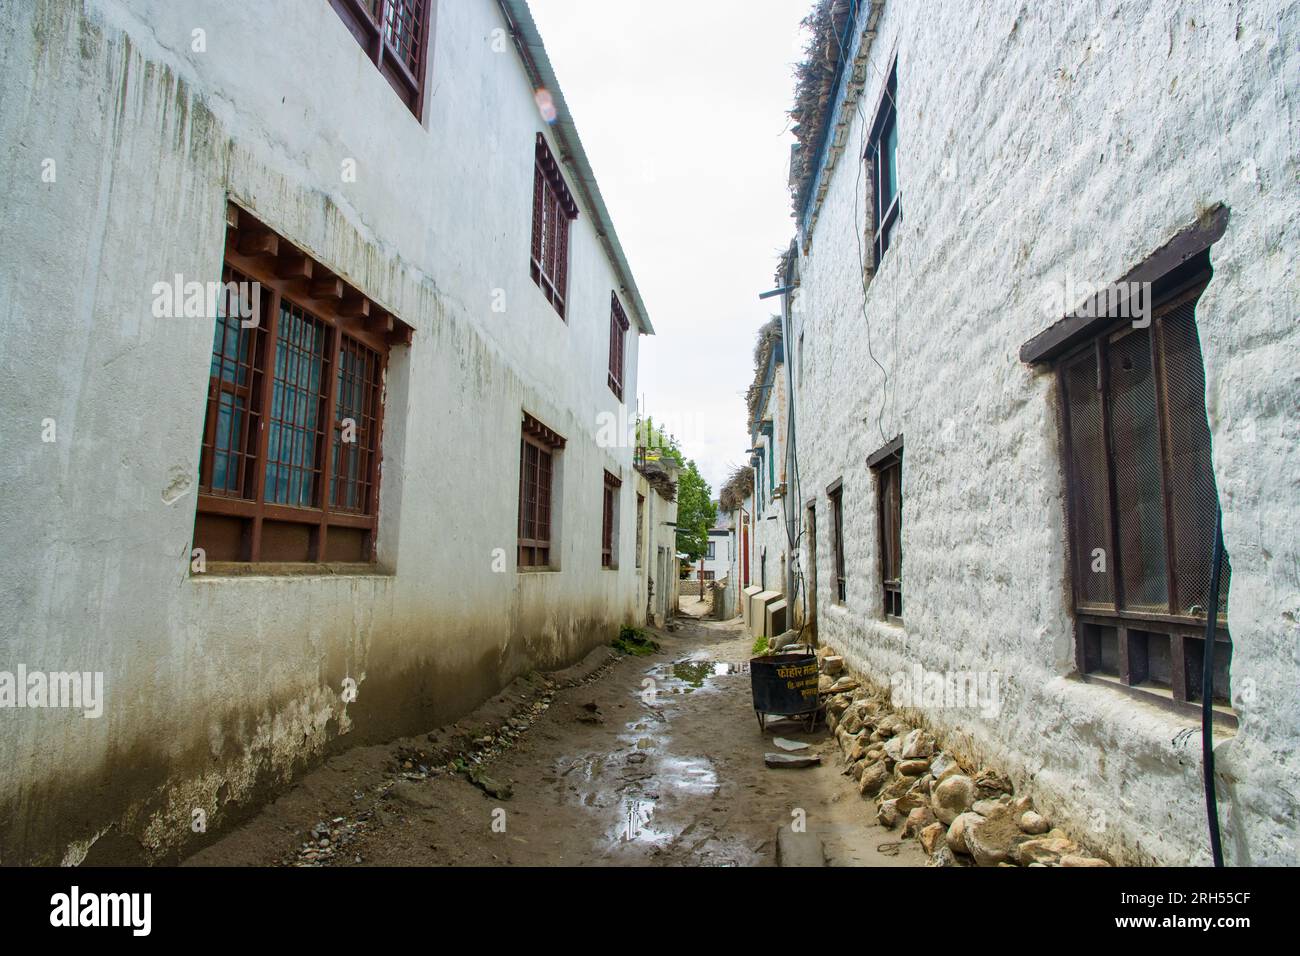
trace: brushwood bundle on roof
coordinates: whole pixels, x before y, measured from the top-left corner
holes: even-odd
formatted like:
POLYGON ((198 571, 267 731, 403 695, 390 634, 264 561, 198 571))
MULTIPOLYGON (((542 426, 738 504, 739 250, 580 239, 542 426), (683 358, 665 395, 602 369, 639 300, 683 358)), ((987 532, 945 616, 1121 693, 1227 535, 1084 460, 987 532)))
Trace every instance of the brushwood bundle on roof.
POLYGON ((852 11, 851 0, 816 0, 813 11, 801 22, 809 37, 804 60, 796 66, 795 103, 789 114, 793 123, 792 130, 797 142, 792 155, 790 182, 794 212, 797 217, 805 205, 812 182, 817 148, 822 131, 830 120, 829 114, 833 103, 835 78, 843 53, 840 47, 840 40, 852 11))
POLYGON ((668 471, 657 461, 646 461, 635 466, 637 471, 641 473, 647 480, 651 487, 667 501, 671 502, 676 499, 677 485, 672 479, 668 471))
POLYGON ((781 320, 779 316, 774 316, 758 330, 754 354, 755 369, 753 382, 747 394, 747 403, 750 423, 754 420, 763 399, 763 381, 770 358, 782 336, 781 320))
POLYGON ((721 510, 725 512, 735 511, 752 494, 754 483, 753 470, 748 467, 742 466, 737 468, 723 485, 720 492, 719 499, 721 510))

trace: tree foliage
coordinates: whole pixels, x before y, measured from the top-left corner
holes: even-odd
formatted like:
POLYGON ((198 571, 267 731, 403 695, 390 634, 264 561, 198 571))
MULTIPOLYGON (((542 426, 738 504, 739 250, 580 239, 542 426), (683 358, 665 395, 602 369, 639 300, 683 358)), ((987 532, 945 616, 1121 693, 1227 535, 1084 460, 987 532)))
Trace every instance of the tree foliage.
POLYGON ((678 549, 687 555, 691 562, 696 562, 707 553, 708 531, 717 522, 717 505, 712 499, 711 488, 699 472, 694 461, 686 461, 685 467, 679 477, 678 490, 678 549))

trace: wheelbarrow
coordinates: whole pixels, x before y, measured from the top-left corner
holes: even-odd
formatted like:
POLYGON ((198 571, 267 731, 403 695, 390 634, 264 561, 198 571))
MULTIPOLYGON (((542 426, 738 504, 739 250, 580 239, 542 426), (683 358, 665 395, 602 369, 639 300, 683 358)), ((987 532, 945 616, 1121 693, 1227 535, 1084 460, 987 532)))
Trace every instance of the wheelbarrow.
POLYGON ((781 652, 750 658, 751 687, 754 710, 761 730, 765 729, 765 719, 768 715, 807 719, 809 732, 815 727, 820 712, 819 671, 816 654, 800 651, 796 652, 781 652))

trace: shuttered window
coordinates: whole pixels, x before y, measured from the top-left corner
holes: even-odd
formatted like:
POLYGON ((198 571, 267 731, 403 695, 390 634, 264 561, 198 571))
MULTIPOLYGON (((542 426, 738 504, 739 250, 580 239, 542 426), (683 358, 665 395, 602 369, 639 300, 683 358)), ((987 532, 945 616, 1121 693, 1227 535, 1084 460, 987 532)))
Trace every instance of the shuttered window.
POLYGON ((518 558, 519 568, 546 568, 552 566, 552 518, 555 456, 564 448, 565 440, 530 415, 524 413, 520 449, 518 558))
POLYGON ((530 271, 531 277, 562 318, 566 316, 566 308, 570 221, 577 218, 577 206, 565 182, 563 174, 542 134, 538 132, 536 140, 533 203, 533 220, 530 271))
POLYGON ((902 558, 901 552, 902 492, 901 487, 903 452, 901 441, 896 440, 870 459, 869 464, 876 473, 878 502, 877 511, 881 583, 884 615, 897 618, 902 616, 902 595, 901 580, 902 558))
POLYGON ((604 475, 602 537, 602 567, 609 569, 617 569, 617 545, 618 499, 621 482, 618 478, 606 471, 604 475))
POLYGON ((608 385, 619 400, 623 400, 623 380, 625 364, 625 341, 629 323, 624 311, 615 294, 611 293, 611 302, 608 385))
POLYGON ((846 583, 843 532, 844 527, 843 514, 842 486, 838 481, 828 491, 828 497, 831 513, 833 540, 833 562, 836 585, 835 598, 839 604, 846 601, 846 583))

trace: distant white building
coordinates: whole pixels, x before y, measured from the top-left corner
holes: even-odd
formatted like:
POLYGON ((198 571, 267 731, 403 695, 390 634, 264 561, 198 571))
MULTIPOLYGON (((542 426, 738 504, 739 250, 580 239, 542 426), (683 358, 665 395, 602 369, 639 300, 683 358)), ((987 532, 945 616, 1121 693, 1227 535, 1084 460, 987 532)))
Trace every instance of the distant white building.
MULTIPOLYGON (((724 516, 720 512, 718 520, 708 533, 707 550, 702 562, 703 577, 705 581, 719 581, 727 576, 732 558, 732 546, 731 535, 724 516)), ((697 562, 693 570, 698 578, 701 562, 697 562)))

